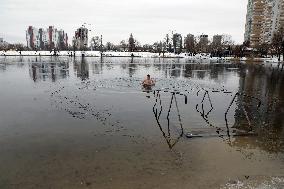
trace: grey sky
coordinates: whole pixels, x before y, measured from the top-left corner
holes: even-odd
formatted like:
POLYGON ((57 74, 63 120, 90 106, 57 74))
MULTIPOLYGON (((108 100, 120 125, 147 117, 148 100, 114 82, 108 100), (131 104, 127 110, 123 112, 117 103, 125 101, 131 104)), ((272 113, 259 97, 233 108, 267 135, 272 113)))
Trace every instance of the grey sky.
POLYGON ((80 26, 85 22, 91 24, 91 35, 98 35, 103 34, 104 41, 111 41, 115 43, 128 38, 131 32, 142 44, 151 43, 160 40, 171 30, 173 30, 184 35, 191 33, 196 35, 204 33, 211 36, 215 34, 232 34, 233 40, 239 43, 243 41, 247 0, 0 0, 0 37, 9 42, 20 42, 25 43, 25 31, 29 25, 46 28, 51 24, 60 29, 64 29, 69 34, 69 43, 74 34, 75 29, 80 26))

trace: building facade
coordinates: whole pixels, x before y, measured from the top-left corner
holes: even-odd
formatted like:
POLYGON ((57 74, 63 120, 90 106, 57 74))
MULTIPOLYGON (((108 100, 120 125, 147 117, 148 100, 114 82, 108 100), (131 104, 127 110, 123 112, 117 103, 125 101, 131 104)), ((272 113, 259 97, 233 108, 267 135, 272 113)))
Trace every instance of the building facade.
POLYGON ((67 49, 68 47, 68 37, 67 33, 64 32, 64 30, 59 30, 58 33, 58 42, 57 42, 60 49, 67 49))
POLYGON ((272 24, 273 20, 272 16, 273 12, 273 1, 275 0, 268 0, 264 10, 265 19, 264 17, 263 30, 263 41, 261 42, 269 43, 271 42, 272 34, 273 36, 272 29, 272 24))
POLYGON ((284 26, 284 1, 282 0, 275 0, 274 2, 273 0, 272 9, 272 13, 271 18, 272 16, 271 32, 272 34, 281 28, 283 28, 284 26))
POLYGON ((179 54, 182 52, 183 46, 183 39, 181 34, 177 33, 173 34, 173 47, 174 53, 179 54))
POLYGON ((203 34, 199 36, 199 40, 198 45, 199 52, 207 52, 208 48, 209 40, 209 36, 204 34, 203 34))
POLYGON ((4 45, 4 39, 2 38, 0 38, 0 47, 1 49, 4 45))
POLYGON ((192 34, 188 34, 185 38, 184 42, 184 46, 187 52, 189 52, 193 53, 195 50, 195 36, 192 34))
POLYGON ((29 49, 34 49, 35 47, 35 30, 37 29, 31 26, 29 26, 26 32, 26 36, 27 46, 29 49))
POLYGON ((214 35, 213 38, 212 44, 216 46, 221 46, 222 45, 222 41, 223 37, 222 35, 214 35))
POLYGON ((248 0, 247 13, 244 40, 250 42, 250 46, 255 47, 263 43, 271 43, 273 35, 277 30, 284 26, 284 0, 248 0))
POLYGON ((253 7, 253 0, 248 0, 247 11, 246 19, 245 32, 244 39, 245 41, 249 41, 250 40, 250 36, 252 31, 252 23, 253 7))
POLYGON ((85 50, 88 46, 88 29, 85 27, 82 27, 78 28, 75 32, 75 36, 73 38, 73 47, 77 50, 85 50))
POLYGON ((63 50, 67 49, 68 45, 68 35, 62 30, 57 30, 54 26, 50 26, 46 29, 40 28, 38 29, 32 26, 29 26, 26 32, 26 36, 27 46, 29 49, 36 50, 47 50, 56 49, 63 50))

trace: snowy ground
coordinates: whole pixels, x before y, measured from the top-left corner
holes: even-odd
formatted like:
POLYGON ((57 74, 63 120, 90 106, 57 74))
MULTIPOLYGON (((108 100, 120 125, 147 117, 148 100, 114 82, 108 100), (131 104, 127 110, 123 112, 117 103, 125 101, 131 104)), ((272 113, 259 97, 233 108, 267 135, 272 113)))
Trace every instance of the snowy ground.
MULTIPOLYGON (((108 52, 103 52, 103 56, 114 57, 129 57, 133 56, 137 57, 156 58, 160 57, 161 56, 157 53, 141 52, 120 52, 106 51, 108 52)), ((50 56, 54 55, 54 52, 52 51, 22 51, 21 53, 18 51, 11 51, 3 52, 5 51, 0 51, 0 56, 21 56, 19 55, 26 56, 50 56)), ((75 53, 75 56, 82 56, 82 54, 89 57, 97 57, 101 56, 101 52, 97 51, 76 51, 75 53)), ((60 51, 55 53, 60 56, 67 56, 74 55, 73 53, 75 52, 72 51, 60 51)), ((165 53, 164 57, 170 57, 172 58, 179 57, 181 56, 171 53, 165 53)))
MULTIPOLYGON (((103 56, 108 57, 131 57, 131 56, 147 58, 185 58, 189 60, 198 61, 202 60, 202 61, 206 60, 211 61, 228 61, 234 59, 233 57, 227 57, 223 58, 215 57, 210 57, 210 55, 205 53, 197 54, 195 56, 191 56, 187 53, 183 53, 178 55, 173 53, 164 53, 164 54, 145 52, 120 52, 106 51, 108 52, 103 52, 103 56)), ((0 56, 50 56, 54 55, 54 52, 46 51, 5 51, 0 51, 0 56)), ((82 53, 83 54, 88 57, 98 57, 102 54, 98 51, 76 51, 74 56, 82 56, 82 53)), ((257 61, 261 61, 269 63, 275 63, 279 62, 277 58, 255 58, 252 60, 257 61)), ((58 56, 67 56, 74 55, 72 51, 59 51, 61 52, 56 52, 58 56)), ((248 59, 244 57, 245 58, 237 59, 241 61, 245 61, 248 59)))

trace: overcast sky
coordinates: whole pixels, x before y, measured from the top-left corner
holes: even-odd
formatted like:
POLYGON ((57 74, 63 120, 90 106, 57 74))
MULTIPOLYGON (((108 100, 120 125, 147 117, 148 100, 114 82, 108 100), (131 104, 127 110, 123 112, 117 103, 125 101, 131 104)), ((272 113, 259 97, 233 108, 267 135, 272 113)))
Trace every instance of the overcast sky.
POLYGON ((132 32, 134 36, 141 44, 150 43, 163 39, 166 33, 168 33, 172 30, 183 35, 190 33, 197 35, 204 33, 211 36, 215 34, 230 34, 235 42, 239 43, 243 41, 247 0, 0 0, 0 37, 9 42, 20 42, 25 43, 25 31, 29 25, 46 28, 50 25, 53 25, 59 29, 63 29, 69 34, 69 43, 74 34, 75 29, 85 23, 92 24, 88 26, 92 30, 91 35, 98 35, 102 34, 104 38, 104 42, 109 41, 116 43, 129 37, 132 32))

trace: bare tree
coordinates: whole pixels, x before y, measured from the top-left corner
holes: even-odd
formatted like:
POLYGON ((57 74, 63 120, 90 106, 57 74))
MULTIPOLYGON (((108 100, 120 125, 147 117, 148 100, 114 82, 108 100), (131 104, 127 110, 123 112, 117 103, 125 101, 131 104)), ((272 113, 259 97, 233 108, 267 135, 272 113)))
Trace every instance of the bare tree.
POLYGON ((283 54, 283 59, 284 57, 284 29, 282 28, 281 27, 278 31, 274 32, 271 45, 272 45, 272 47, 274 51, 277 55, 278 57, 279 62, 280 60, 281 54, 283 54))
POLYGON ((222 36, 221 45, 224 47, 226 47, 234 45, 234 41, 232 40, 232 36, 231 35, 223 34, 222 36))
POLYGON ((269 44, 265 43, 263 43, 256 46, 256 48, 258 53, 262 58, 263 56, 267 57, 269 50, 269 44))
POLYGON ((233 54, 232 53, 231 50, 232 52, 232 47, 234 44, 234 42, 231 35, 223 34, 222 36, 222 40, 221 42, 223 54, 224 56, 229 55, 233 54))
POLYGON ((160 42, 156 42, 153 44, 153 48, 155 53, 159 53, 159 55, 162 51, 163 45, 161 41, 160 42))
POLYGON ((172 41, 173 43, 172 39, 169 34, 166 34, 165 39, 164 37, 165 49, 164 50, 168 52, 173 52, 173 46, 172 41))
POLYGON ((142 49, 142 46, 138 40, 136 39, 134 39, 134 50, 139 51, 143 50, 142 49))
POLYGON ((214 35, 211 44, 209 46, 209 51, 210 51, 212 56, 216 56, 220 57, 225 56, 232 54, 232 47, 234 44, 234 43, 231 36, 226 34, 222 34, 224 35, 214 35))
POLYGON ((96 51, 100 49, 100 42, 101 44, 100 37, 98 36, 96 36, 92 38, 90 44, 91 42, 91 49, 96 51))
POLYGON ((232 50, 233 55, 236 57, 240 57, 240 58, 244 56, 245 55, 245 51, 247 50, 250 45, 250 42, 249 41, 245 41, 242 45, 238 45, 234 46, 234 48, 232 50))
POLYGON ((153 50, 153 46, 148 44, 144 44, 142 47, 142 50, 145 52, 151 52, 153 50))
POLYGON ((122 40, 120 43, 120 48, 124 50, 122 51, 126 51, 127 47, 127 45, 125 41, 126 40, 122 40))
POLYGON ((107 42, 106 45, 106 50, 111 51, 112 51, 116 50, 116 46, 112 43, 111 42, 107 42))
POLYGON ((11 44, 6 42, 2 42, 4 43, 0 44, 0 50, 5 50, 3 51, 12 50, 21 51, 29 49, 27 47, 25 48, 23 44, 19 43, 11 44))

